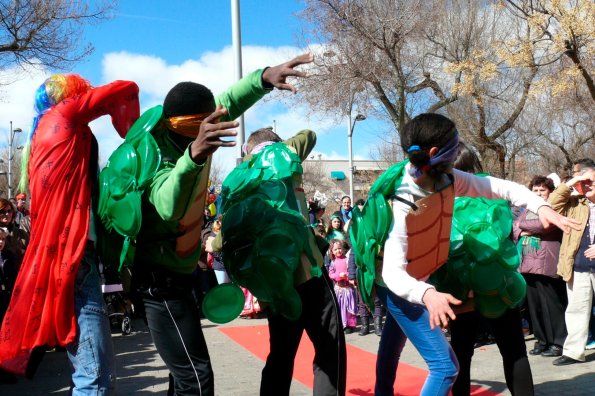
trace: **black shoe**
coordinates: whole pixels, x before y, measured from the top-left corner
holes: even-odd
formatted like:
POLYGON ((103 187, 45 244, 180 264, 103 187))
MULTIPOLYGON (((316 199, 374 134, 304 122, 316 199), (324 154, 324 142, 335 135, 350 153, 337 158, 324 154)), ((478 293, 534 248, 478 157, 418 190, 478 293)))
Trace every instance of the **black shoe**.
MULTIPOLYGON (((540 355, 547 350, 548 350, 547 345, 538 341, 536 342, 535 343, 533 349, 529 351, 529 354, 534 355, 540 355)), ((561 355, 556 355, 559 356, 561 355)))
POLYGON ((368 334, 369 334, 370 319, 371 318, 362 316, 361 319, 361 327, 359 332, 359 336, 364 336, 368 334))
POLYGON ((562 356, 556 359, 552 362, 553 365, 558 366, 563 366, 578 363, 582 363, 581 361, 577 360, 574 359, 564 355, 562 355, 562 356))
POLYGON ((377 336, 381 336, 382 334, 383 326, 382 317, 380 316, 376 316, 378 317, 374 317, 374 332, 377 336))
POLYGON ((563 349, 560 347, 555 345, 551 345, 548 349, 541 353, 541 356, 548 357, 555 357, 562 356, 563 349))
POLYGON ((353 329, 350 327, 345 327, 344 329, 344 333, 347 334, 351 334, 353 333, 353 329))

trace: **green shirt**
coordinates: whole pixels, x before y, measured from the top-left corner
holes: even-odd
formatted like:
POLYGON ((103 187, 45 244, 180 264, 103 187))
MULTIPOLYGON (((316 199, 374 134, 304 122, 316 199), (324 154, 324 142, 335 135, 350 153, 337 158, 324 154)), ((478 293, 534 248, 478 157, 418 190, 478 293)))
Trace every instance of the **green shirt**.
MULTIPOLYGON (((189 148, 182 149, 175 144, 169 136, 169 131, 163 127, 156 127, 152 133, 161 151, 162 159, 159 169, 144 193, 142 199, 142 225, 137 240, 135 264, 139 268, 150 266, 180 273, 191 273, 196 269, 200 254, 200 245, 184 257, 180 257, 176 252, 176 238, 181 235, 178 222, 186 215, 197 195, 200 178, 209 176, 203 172, 205 164, 196 164, 190 157, 189 148)), ((221 121, 232 120, 238 117, 271 90, 262 86, 262 70, 258 70, 245 77, 215 99, 216 103, 228 109, 229 115, 221 121)))

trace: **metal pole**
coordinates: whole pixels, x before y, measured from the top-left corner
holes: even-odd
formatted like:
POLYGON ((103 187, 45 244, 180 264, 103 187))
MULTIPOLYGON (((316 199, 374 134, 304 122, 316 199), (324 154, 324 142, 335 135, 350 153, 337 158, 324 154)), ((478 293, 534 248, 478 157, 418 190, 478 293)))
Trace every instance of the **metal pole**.
MULTIPOLYGON (((234 56, 235 70, 235 79, 239 81, 242 77, 242 63, 241 40, 240 0, 231 0, 232 26, 232 43, 234 56)), ((239 153, 238 158, 241 159, 242 155, 242 148, 245 138, 244 118, 242 114, 237 120, 239 123, 237 141, 239 153)))
POLYGON ((12 156, 13 134, 13 124, 11 120, 10 122, 9 143, 8 165, 8 198, 9 200, 12 196, 12 165, 11 167, 12 160, 12 156))
POLYGON ((353 202, 355 201, 354 194, 354 187, 353 176, 354 178, 353 163, 352 141, 353 127, 351 117, 351 111, 349 111, 348 116, 348 145, 349 167, 349 178, 350 198, 353 202))

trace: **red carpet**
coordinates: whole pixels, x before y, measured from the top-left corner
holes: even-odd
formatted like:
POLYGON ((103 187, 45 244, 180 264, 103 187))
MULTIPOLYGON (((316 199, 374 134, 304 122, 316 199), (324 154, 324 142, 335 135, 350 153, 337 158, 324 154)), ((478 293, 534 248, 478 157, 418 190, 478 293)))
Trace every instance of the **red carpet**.
MULTIPOLYGON (((375 354, 347 344, 347 395, 373 395, 374 391, 376 354, 375 354)), ((237 343, 265 362, 269 349, 268 326, 239 326, 237 327, 224 327, 218 329, 237 343)), ((402 363, 400 363, 397 371, 396 390, 398 395, 405 396, 419 395, 427 374, 426 370, 402 363)), ((296 357, 293 378, 312 389, 313 383, 312 363, 314 355, 314 349, 305 332, 296 357)), ((472 396, 496 396, 501 394, 477 387, 473 387, 472 396)))

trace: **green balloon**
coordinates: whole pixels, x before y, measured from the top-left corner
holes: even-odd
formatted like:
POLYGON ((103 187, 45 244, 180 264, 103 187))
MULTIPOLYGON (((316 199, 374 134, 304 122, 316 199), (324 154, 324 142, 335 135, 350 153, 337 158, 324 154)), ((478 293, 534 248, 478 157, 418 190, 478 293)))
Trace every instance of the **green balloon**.
POLYGON ((105 212, 107 208, 107 203, 109 196, 109 183, 108 172, 102 171, 99 176, 99 180, 98 182, 100 187, 99 191, 98 208, 98 213, 103 222, 103 217, 105 216, 105 212))
POLYGON ((504 270, 501 266, 494 262, 487 265, 475 265, 471 271, 471 286, 474 291, 478 293, 490 295, 497 295, 504 282, 504 270))
POLYGON ((479 312, 484 316, 488 318, 497 318, 503 315, 509 307, 504 303, 498 295, 491 295, 475 294, 475 305, 479 312))
POLYGON ((136 189, 137 184, 136 177, 138 169, 138 161, 136 152, 134 148, 131 144, 124 142, 113 152, 109 159, 106 167, 103 171, 107 172, 108 181, 110 189, 110 195, 115 198, 119 198, 128 192, 136 189))
POLYGON ((140 188, 145 188, 155 175, 161 163, 161 157, 160 150, 154 138, 150 133, 146 133, 143 137, 138 140, 134 145, 138 156, 138 160, 139 164, 137 172, 137 181, 140 188))
POLYGON ((163 114, 163 109, 161 105, 157 105, 145 111, 134 123, 129 130, 126 135, 125 141, 134 145, 139 139, 141 139, 154 128, 161 119, 163 114))
POLYGON ((233 283, 227 283, 218 285, 211 289, 209 291, 204 297, 202 305, 202 310, 206 318, 212 322, 220 324, 228 323, 238 317, 243 309, 244 305, 244 295, 241 289, 233 283))
POLYGON ((119 199, 112 197, 108 198, 106 213, 109 220, 109 224, 119 233, 124 236, 132 237, 136 237, 140 229, 142 221, 141 200, 139 192, 135 191, 131 191, 119 199))
POLYGON ((498 255, 498 260, 500 264, 504 269, 509 270, 515 270, 519 267, 521 260, 518 249, 510 239, 507 239, 502 242, 502 245, 500 251, 498 255))
POLYGON ((455 199, 453 222, 452 226, 458 229, 463 235, 468 227, 477 223, 485 221, 485 213, 488 206, 486 200, 479 198, 460 197, 455 199))
POLYGON ((524 277, 519 273, 515 271, 507 271, 504 276, 505 281, 500 294, 501 298, 506 305, 513 307, 517 306, 521 304, 526 294, 526 283, 524 277))
POLYGON ((508 201, 502 200, 494 200, 490 201, 490 205, 487 211, 485 218, 487 222, 492 224, 495 229, 499 233, 501 241, 507 238, 511 232, 513 219, 512 218, 512 214, 509 205, 508 201))
POLYGON ((463 239, 467 252, 479 263, 485 262, 492 259, 498 253, 500 246, 500 237, 498 233, 491 224, 482 221, 468 226, 465 231, 463 239))

